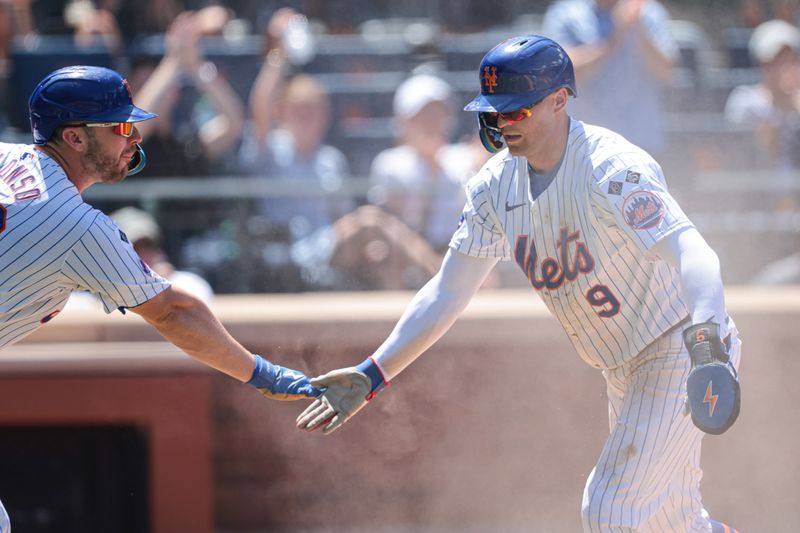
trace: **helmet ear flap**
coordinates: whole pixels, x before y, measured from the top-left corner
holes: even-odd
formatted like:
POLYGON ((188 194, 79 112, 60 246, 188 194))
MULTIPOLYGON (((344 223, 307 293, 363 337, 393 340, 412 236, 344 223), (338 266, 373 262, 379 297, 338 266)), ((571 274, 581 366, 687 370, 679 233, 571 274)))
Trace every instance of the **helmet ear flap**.
POLYGON ((494 122, 487 113, 481 113, 478 113, 479 131, 479 137, 484 147, 488 152, 493 154, 505 148, 506 145, 501 132, 493 123, 494 122))
POLYGON ((136 143, 136 151, 133 156, 128 166, 128 176, 134 175, 142 171, 146 164, 147 160, 146 154, 140 145, 136 143))

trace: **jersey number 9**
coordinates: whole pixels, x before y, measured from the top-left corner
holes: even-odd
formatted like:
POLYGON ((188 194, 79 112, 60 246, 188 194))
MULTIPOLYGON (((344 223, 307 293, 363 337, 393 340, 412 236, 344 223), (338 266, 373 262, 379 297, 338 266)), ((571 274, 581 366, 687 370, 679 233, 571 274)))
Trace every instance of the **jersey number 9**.
POLYGON ((596 308, 596 313, 600 316, 604 318, 612 317, 618 313, 620 309, 620 303, 607 286, 600 284, 596 284, 587 291, 586 296, 589 303, 596 308))

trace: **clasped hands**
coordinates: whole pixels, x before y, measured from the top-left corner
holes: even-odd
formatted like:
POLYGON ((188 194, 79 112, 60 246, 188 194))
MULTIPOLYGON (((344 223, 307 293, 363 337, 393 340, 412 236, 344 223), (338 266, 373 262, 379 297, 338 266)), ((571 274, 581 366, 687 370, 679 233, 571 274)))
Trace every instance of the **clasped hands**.
POLYGON ((271 363, 255 354, 255 366, 253 375, 247 383, 253 386, 266 397, 278 400, 295 400, 312 398, 313 402, 297 417, 296 424, 298 428, 310 431, 323 427, 324 435, 333 432, 357 412, 387 384, 380 369, 372 358, 368 358, 357 366, 337 369, 315 378, 310 379, 302 372, 271 363))

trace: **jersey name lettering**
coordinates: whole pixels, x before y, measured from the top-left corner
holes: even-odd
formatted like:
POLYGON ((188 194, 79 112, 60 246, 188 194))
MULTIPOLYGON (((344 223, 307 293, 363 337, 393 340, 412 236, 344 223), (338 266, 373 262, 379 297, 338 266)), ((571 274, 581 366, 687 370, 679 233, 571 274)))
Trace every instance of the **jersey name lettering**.
POLYGON ((39 197, 41 193, 37 187, 35 187, 37 180, 26 167, 18 164, 18 161, 12 161, 9 165, 0 170, 0 179, 10 188, 14 195, 15 201, 23 201, 35 199, 39 197))
POLYGON ((573 282, 580 273, 588 273, 593 271, 595 265, 594 260, 584 243, 578 240, 581 231, 570 233, 569 228, 565 227, 560 229, 560 237, 556 245, 559 249, 559 258, 545 257, 539 265, 539 259, 535 243, 531 243, 528 250, 528 235, 518 235, 514 252, 515 260, 536 290, 546 289, 551 290, 559 288, 565 281, 573 282), (570 248, 574 248, 574 253, 570 254, 570 248), (569 245, 574 242, 574 246, 569 245))

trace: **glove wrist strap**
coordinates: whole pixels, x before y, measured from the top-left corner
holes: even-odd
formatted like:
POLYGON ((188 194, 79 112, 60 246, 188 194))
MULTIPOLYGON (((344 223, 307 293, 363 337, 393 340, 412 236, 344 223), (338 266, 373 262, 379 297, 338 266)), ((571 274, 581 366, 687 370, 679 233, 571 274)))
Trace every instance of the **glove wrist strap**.
POLYGON ((255 365, 252 376, 246 383, 260 389, 271 389, 274 384, 274 377, 270 370, 272 364, 265 360, 259 354, 253 354, 255 359, 255 365))
POLYGON ((373 398, 388 385, 388 382, 374 359, 371 356, 366 359, 356 366, 356 369, 368 376, 371 382, 371 389, 366 398, 368 401, 373 398))
POLYGON ((720 328, 719 324, 710 321, 692 325, 683 332, 683 336, 684 342, 690 354, 694 366, 716 362, 727 363, 730 358, 726 346, 720 338, 720 328))

